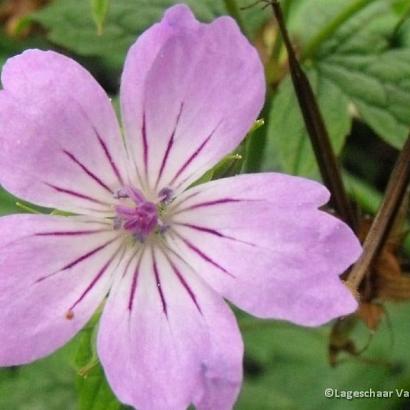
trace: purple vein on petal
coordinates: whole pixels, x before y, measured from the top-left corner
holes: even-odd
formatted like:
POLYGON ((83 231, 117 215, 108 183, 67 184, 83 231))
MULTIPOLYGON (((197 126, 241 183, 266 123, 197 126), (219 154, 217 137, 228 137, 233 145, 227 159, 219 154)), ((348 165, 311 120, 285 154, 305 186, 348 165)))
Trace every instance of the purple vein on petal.
POLYGON ((121 278, 122 280, 127 274, 127 273, 132 261, 133 261, 138 254, 140 252, 141 248, 138 248, 131 256, 128 261, 125 267, 122 275, 121 278))
POLYGON ((142 122, 142 126, 141 130, 143 146, 143 159, 145 176, 147 177, 148 169, 148 143, 146 127, 146 115, 144 111, 143 113, 142 122))
POLYGON ((93 234, 98 233, 102 233, 110 231, 107 229, 94 229, 92 230, 87 230, 67 231, 59 231, 39 232, 35 233, 34 236, 81 236, 93 234))
POLYGON ((200 249, 189 241, 178 232, 174 229, 173 230, 173 231, 179 239, 183 241, 187 247, 193 251, 203 259, 203 260, 212 265, 224 273, 234 278, 235 278, 235 276, 211 258, 200 249))
POLYGON ((101 137, 97 130, 93 125, 92 128, 98 140, 100 145, 103 150, 106 157, 109 162, 112 169, 114 173, 121 185, 123 187, 124 183, 123 179, 115 162, 112 156, 109 151, 108 147, 104 141, 101 137))
POLYGON ((188 206, 185 208, 180 209, 173 212, 173 215, 179 214, 186 211, 195 209, 199 208, 208 207, 216 205, 221 205, 231 203, 235 203, 244 201, 242 199, 228 198, 223 198, 221 199, 220 199, 209 201, 199 203, 188 206))
MULTIPOLYGON (((138 280, 142 258, 144 254, 144 250, 143 250, 140 255, 137 262, 133 275, 131 286, 130 295, 129 294, 128 309, 130 311, 132 311, 133 306, 135 297, 135 293, 137 288, 138 280)), ((134 257, 137 256, 135 252, 134 257)))
POLYGON ((79 102, 75 98, 71 98, 76 105, 84 119, 89 123, 91 128, 98 140, 100 145, 103 150, 105 155, 109 162, 113 171, 122 187, 124 185, 123 178, 122 178, 118 169, 109 151, 107 146, 90 118, 87 113, 79 102))
POLYGON ((167 317, 168 313, 167 312, 167 306, 162 287, 161 282, 161 280, 158 268, 154 250, 152 247, 152 258, 155 280, 161 301, 163 311, 166 317, 167 317))
POLYGON ((202 311, 199 305, 195 294, 179 270, 171 260, 171 259, 167 253, 163 250, 164 255, 168 261, 172 269, 177 277, 179 281, 186 291, 198 310, 202 315, 202 311))
POLYGON ((207 233, 221 238, 230 240, 245 244, 253 247, 257 247, 257 245, 251 242, 246 241, 238 239, 234 237, 220 233, 220 232, 214 229, 208 228, 201 226, 193 224, 172 221, 173 225, 177 225, 189 228, 198 231, 207 233))
POLYGON ((110 258, 104 265, 90 283, 80 296, 71 306, 68 310, 67 312, 71 312, 72 314, 73 309, 81 302, 90 291, 99 281, 108 268, 111 264, 114 259, 116 258, 123 246, 122 243, 110 258))
POLYGON ((175 200, 171 205, 168 211, 173 213, 178 210, 178 208, 182 205, 187 201, 192 198, 200 194, 201 192, 202 191, 197 191, 192 193, 191 193, 184 198, 180 200, 176 199, 175 200))
POLYGON ((182 113, 184 104, 185 103, 181 102, 179 111, 177 115, 173 131, 172 132, 168 141, 167 147, 162 160, 160 168, 155 185, 156 189, 158 186, 159 182, 161 178, 166 164, 170 153, 174 143, 174 139, 182 113))
POLYGON ((222 234, 216 230, 192 224, 179 222, 173 222, 173 224, 182 226, 190 228, 194 230, 195 230, 212 234, 219 237, 224 238, 234 239, 235 238, 228 237, 223 234, 222 234))
POLYGON ((99 200, 90 196, 82 194, 78 192, 60 187, 46 182, 42 182, 46 185, 51 188, 60 193, 63 193, 71 196, 89 201, 95 203, 103 205, 110 205, 107 203, 99 200))
POLYGON ((75 163, 91 178, 99 185, 104 189, 113 195, 113 191, 109 188, 107 184, 106 184, 97 176, 91 171, 74 156, 73 154, 66 150, 63 150, 63 153, 75 163))
POLYGON ((42 277, 36 280, 35 283, 38 283, 55 275, 59 273, 69 269, 73 267, 87 259, 96 254, 117 240, 120 236, 118 236, 106 242, 99 246, 84 254, 67 264, 65 266, 58 270, 52 273, 42 277))
POLYGON ((170 185, 174 184, 177 179, 185 170, 200 153, 210 140, 213 136, 221 123, 219 123, 213 130, 209 135, 200 145, 188 159, 180 168, 172 179, 170 183, 170 185))
POLYGON ((75 260, 64 266, 61 270, 65 270, 69 269, 88 258, 97 253, 111 244, 119 238, 119 236, 118 236, 113 239, 110 240, 88 252, 75 260))

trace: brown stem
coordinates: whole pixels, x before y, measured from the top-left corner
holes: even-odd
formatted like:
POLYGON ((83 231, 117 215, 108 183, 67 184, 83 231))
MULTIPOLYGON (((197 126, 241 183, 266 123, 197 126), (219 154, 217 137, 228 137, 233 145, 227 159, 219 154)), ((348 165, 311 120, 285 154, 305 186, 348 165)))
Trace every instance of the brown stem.
POLYGON ((339 216, 355 230, 357 226, 356 216, 353 210, 344 187, 338 162, 334 153, 326 127, 317 102, 307 77, 300 65, 296 56, 288 34, 280 5, 277 0, 272 0, 270 3, 273 9, 282 36, 287 50, 291 77, 298 101, 318 164, 323 181, 332 194, 331 203, 339 216))
POLYGON ((357 289, 368 271, 369 267, 378 255, 385 243, 390 233, 397 215, 405 198, 406 190, 410 180, 410 136, 409 136, 397 160, 389 179, 384 198, 377 213, 364 242, 362 255, 352 269, 348 277, 347 282, 350 288, 357 289))

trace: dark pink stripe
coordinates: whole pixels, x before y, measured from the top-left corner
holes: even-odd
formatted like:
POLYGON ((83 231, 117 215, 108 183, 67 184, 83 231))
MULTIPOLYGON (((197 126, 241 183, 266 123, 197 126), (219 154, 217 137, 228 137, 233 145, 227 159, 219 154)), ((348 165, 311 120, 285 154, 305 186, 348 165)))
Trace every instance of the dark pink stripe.
POLYGON ((104 266, 101 269, 93 279, 91 282, 81 295, 68 310, 68 312, 72 312, 73 309, 81 302, 94 286, 95 286, 106 271, 114 259, 118 254, 121 248, 121 245, 117 250, 104 266))
POLYGON ((148 144, 146 130, 146 116, 144 111, 143 115, 142 130, 141 129, 142 134, 143 144, 143 157, 145 174, 147 175, 148 163, 148 144))
POLYGON ((178 202, 177 199, 175 203, 173 203, 174 207, 173 209, 176 210, 187 201, 192 198, 200 194, 201 192, 202 191, 197 191, 190 194, 189 195, 178 202))
POLYGON ((228 271, 203 252, 203 251, 198 248, 189 241, 183 237, 183 236, 178 233, 174 231, 179 238, 192 250, 197 254, 204 260, 215 267, 222 271, 224 273, 232 277, 236 277, 233 275, 228 271))
POLYGON ((124 278, 126 275, 130 265, 134 258, 138 253, 139 250, 135 251, 137 252, 134 252, 127 263, 125 269, 124 267, 124 271, 121 277, 122 278, 124 278))
POLYGON ((209 233, 219 237, 225 238, 229 238, 231 237, 227 237, 219 232, 213 229, 208 228, 196 225, 185 223, 180 223, 176 222, 175 225, 179 225, 183 226, 196 230, 203 232, 209 233))
POLYGON ((98 177, 92 172, 83 164, 72 154, 69 152, 65 150, 63 150, 64 154, 65 154, 75 163, 90 177, 96 182, 103 188, 110 193, 113 194, 113 191, 98 177))
POLYGON ((55 190, 58 192, 66 194, 72 196, 102 205, 108 205, 108 204, 95 198, 79 193, 78 192, 59 187, 55 185, 44 182, 46 185, 55 190))
POLYGON ((92 256, 100 251, 105 248, 119 238, 117 237, 97 247, 64 266, 63 268, 59 269, 59 270, 45 276, 41 277, 34 282, 38 283, 43 281, 59 273, 71 268, 92 256))
POLYGON ((174 272, 182 285, 192 300, 199 312, 202 314, 202 311, 199 305, 195 294, 190 287, 180 272, 172 262, 169 258, 170 257, 166 256, 174 272))
POLYGON ((181 103, 180 108, 180 109, 177 116, 175 125, 168 142, 166 150, 164 155, 156 182, 155 186, 157 187, 160 179, 162 175, 170 153, 170 151, 173 145, 174 141, 175 134, 178 127, 178 126, 182 112, 184 103, 181 103))
POLYGON ((170 185, 174 184, 176 180, 185 170, 199 154, 209 141, 211 139, 215 132, 218 127, 216 127, 212 132, 202 143, 176 173, 172 180, 171 179, 170 185))
POLYGON ((176 210, 173 214, 175 215, 186 211, 203 207, 207 207, 217 205, 232 203, 242 202, 243 200, 239 199, 229 198, 222 198, 224 199, 220 199, 212 201, 208 201, 192 205, 185 208, 179 209, 181 210, 176 210))
POLYGON ((82 116, 86 119, 97 138, 105 154, 105 155, 109 161, 113 170, 121 185, 124 185, 123 180, 115 164, 105 143, 99 134, 88 114, 77 100, 73 99, 73 101, 77 106, 82 116))
POLYGON ((96 129, 93 126, 93 129, 101 146, 103 150, 105 155, 109 162, 113 171, 121 185, 125 185, 119 171, 108 149, 108 148, 96 129))
POLYGON ((136 289, 137 287, 139 272, 141 262, 143 254, 143 252, 142 252, 137 263, 132 280, 130 295, 128 305, 128 310, 131 311, 133 307, 136 289))
POLYGON ((100 251, 105 248, 119 238, 117 237, 113 239, 112 239, 97 247, 78 258, 66 265, 61 269, 61 271, 69 269, 81 262, 87 259, 100 251))
POLYGON ((177 225, 186 227, 202 232, 208 233, 219 237, 225 239, 231 240, 237 242, 254 247, 257 247, 257 245, 251 242, 241 240, 231 236, 222 234, 216 230, 192 224, 179 222, 173 222, 173 225, 177 225))
POLYGON ((155 278, 155 280, 160 297, 164 314, 167 316, 167 306, 166 302, 161 285, 160 277, 159 272, 157 266, 154 250, 152 250, 153 267, 155 278))
POLYGON ((108 232, 108 229, 96 229, 94 230, 71 231, 57 231, 43 232, 35 233, 34 236, 79 236, 92 234, 97 233, 108 232))

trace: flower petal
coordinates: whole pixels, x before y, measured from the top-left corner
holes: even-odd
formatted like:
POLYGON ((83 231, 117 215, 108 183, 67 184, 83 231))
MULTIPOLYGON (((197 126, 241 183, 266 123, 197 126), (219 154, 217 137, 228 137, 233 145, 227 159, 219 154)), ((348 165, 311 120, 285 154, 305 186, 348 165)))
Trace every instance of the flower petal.
POLYGON ((149 189, 157 192, 164 188, 179 190, 187 186, 238 145, 257 117, 264 102, 265 84, 263 68, 257 53, 242 34, 234 21, 228 17, 221 17, 209 25, 197 22, 187 6, 179 5, 168 10, 162 21, 143 34, 129 51, 124 70, 121 89, 121 98, 124 121, 129 144, 133 153, 139 175, 149 189))
POLYGON ((360 244, 349 227, 335 217, 317 209, 328 197, 327 190, 318 183, 301 178, 272 173, 270 174, 246 175, 215 181, 188 190, 171 211, 168 245, 177 252, 215 289, 239 307, 257 316, 284 319, 303 325, 319 325, 336 317, 351 313, 358 305, 350 292, 338 278, 361 254, 360 244))
POLYGON ((101 319, 97 348, 108 380, 114 392, 120 400, 141 410, 148 409, 185 409, 193 402, 198 410, 231 409, 239 391, 242 377, 242 360, 243 348, 241 338, 233 314, 219 296, 200 280, 198 276, 174 254, 167 254, 160 250, 147 248, 141 252, 130 256, 123 278, 117 283, 110 295, 101 319))
POLYGON ((8 190, 15 195, 29 201, 45 206, 83 213, 106 211, 113 202, 113 193, 123 185, 123 181, 126 177, 124 167, 126 157, 118 125, 111 103, 103 90, 87 71, 70 58, 51 51, 30 50, 8 60, 2 71, 2 82, 4 90, 0 91, 0 182, 8 190))
POLYGON ((111 277, 121 255, 121 243, 109 225, 85 219, 27 215, 14 215, 0 218, 0 230, 2 234, 0 241, 0 366, 17 365, 33 361, 51 353, 63 345, 85 325, 102 301, 108 290, 111 283, 111 277))

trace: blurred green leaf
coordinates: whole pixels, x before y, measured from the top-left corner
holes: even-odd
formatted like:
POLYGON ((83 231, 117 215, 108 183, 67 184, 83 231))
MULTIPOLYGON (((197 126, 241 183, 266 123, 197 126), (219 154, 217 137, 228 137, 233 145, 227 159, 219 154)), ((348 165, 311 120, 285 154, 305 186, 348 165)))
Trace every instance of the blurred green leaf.
POLYGON ((98 315, 96 315, 87 326, 85 329, 83 329, 78 337, 78 350, 74 360, 78 370, 77 383, 79 410, 118 410, 122 404, 116 399, 107 382, 102 368, 98 360, 95 346, 98 327, 96 323, 98 319, 98 315))
MULTIPOLYGON (((391 37, 397 24, 401 17, 394 8, 393 0, 374 0, 361 9, 336 30, 333 34, 322 43, 313 58, 306 62, 305 66, 323 114, 335 152, 339 155, 350 129, 352 117, 357 115, 388 143, 399 148, 406 138, 410 124, 410 45, 403 42, 396 44, 391 37)), ((275 170, 279 161, 282 170, 289 173, 318 178, 318 170, 311 146, 290 80, 287 76, 274 97, 270 112, 267 131, 268 137, 261 165, 262 170, 275 170)), ((293 15, 290 26, 293 34, 302 43, 302 47, 315 38, 328 21, 343 11, 347 3, 343 0, 312 0, 299 7, 293 15), (307 27, 306 21, 311 22, 307 27)))
POLYGON ((19 210, 16 204, 16 199, 7 192, 0 188, 0 215, 3 215, 12 213, 19 212, 19 210))
POLYGON ((15 205, 16 205, 17 208, 23 212, 27 213, 36 214, 42 214, 41 212, 34 208, 21 202, 17 201, 15 205))
MULTIPOLYGON (((127 50, 136 39, 138 35, 159 19, 167 8, 182 1, 172 0, 118 0, 111 2, 105 18, 104 31, 101 35, 97 34, 94 26, 92 14, 88 2, 75 0, 55 0, 48 6, 32 15, 33 19, 43 25, 48 31, 49 40, 78 54, 86 56, 98 56, 117 69, 121 68, 127 50)), ((229 14, 222 0, 186 0, 181 2, 188 4, 200 20, 209 21, 218 16, 229 14)), ((246 20, 247 27, 253 34, 266 18, 268 14, 261 12, 259 8, 241 12, 246 20)), ((248 4, 247 0, 239 0, 238 6, 248 4)))
POLYGON ((26 49, 31 48, 40 48, 48 46, 45 40, 40 37, 35 36, 22 40, 8 38, 1 30, 0 32, 0 69, 8 58, 12 56, 20 53, 26 49))
POLYGON ((218 163, 212 168, 206 172, 200 178, 194 182, 191 186, 199 185, 210 181, 216 179, 223 178, 235 175, 240 173, 242 162, 242 156, 238 154, 229 154, 218 163))
POLYGON ((91 0, 92 15, 96 24, 97 29, 97 33, 98 35, 102 35, 103 31, 103 27, 110 3, 110 0, 91 0))
POLYGON ((342 174, 346 184, 346 187, 349 193, 351 198, 358 204, 360 204, 360 208, 365 212, 367 212, 373 215, 376 213, 382 201, 383 195, 366 182, 346 172, 342 174))
MULTIPOLYGON (((305 127, 291 80, 288 76, 282 83, 273 100, 268 120, 267 141, 261 164, 263 170, 275 170, 278 160, 282 170, 291 174, 318 177, 318 170, 314 154, 305 127)), ((326 79, 322 78, 318 72, 312 69, 309 73, 309 78, 319 103, 335 152, 340 153, 350 129, 351 123, 348 112, 348 100, 339 88, 326 79)))
POLYGON ((409 0, 393 0, 393 7, 396 12, 401 15, 407 11, 410 5, 408 1, 409 0))
MULTIPOLYGON (((407 135, 410 124, 409 108, 410 104, 410 48, 404 44, 398 44, 391 38, 400 16, 394 9, 394 0, 374 0, 343 25, 329 38, 322 44, 315 57, 313 64, 321 78, 333 83, 347 99, 353 110, 387 142, 397 148, 401 147, 407 135)), ((313 0, 308 6, 321 11, 327 7, 322 0, 313 0)), ((338 0, 332 0, 325 2, 331 7, 338 4, 341 10, 346 2, 338 0)), ((339 107, 343 108, 343 101, 339 107)))
MULTIPOLYGON (((327 357, 327 346, 330 328, 327 326, 316 329, 307 329, 282 322, 269 322, 250 319, 247 326, 241 326, 245 341, 246 361, 245 383, 235 410, 314 410, 318 409, 343 410, 350 408, 357 410, 389 410, 401 408, 396 406, 405 403, 405 399, 394 396, 388 399, 358 399, 351 401, 336 398, 330 399, 325 398, 324 391, 328 387, 343 390, 393 390, 409 382, 410 361, 408 354, 408 338, 410 334, 410 323, 407 319, 409 312, 409 305, 388 305, 390 327, 386 318, 372 340, 369 349, 363 353, 363 359, 346 356, 347 360, 333 369, 329 364, 327 357)), ((369 332, 363 326, 359 326, 354 336, 359 349, 368 342, 369 332)))
POLYGON ((116 410, 120 409, 121 405, 112 392, 105 378, 103 370, 99 364, 92 369, 88 373, 87 377, 81 377, 77 383, 79 398, 79 410, 116 410))
POLYGON ((98 327, 99 314, 96 314, 87 326, 81 332, 77 338, 77 343, 78 349, 75 358, 75 364, 78 370, 77 383, 79 410, 118 410, 121 405, 112 392, 107 382, 102 368, 98 360, 96 349, 96 338, 98 327))
POLYGON ((76 410, 75 404, 75 390, 73 382, 76 373, 68 365, 68 359, 72 352, 70 345, 51 356, 29 365, 17 368, 10 368, 0 369, 0 409, 5 410, 76 410))
POLYGON ((4 215, 16 213, 28 213, 47 214, 51 212, 52 210, 48 208, 45 208, 23 201, 16 198, 6 191, 0 187, 0 215, 4 215))
POLYGON ((243 159, 240 154, 230 154, 218 163, 213 169, 213 179, 217 179, 224 178, 232 176, 239 174, 242 165, 243 159))

